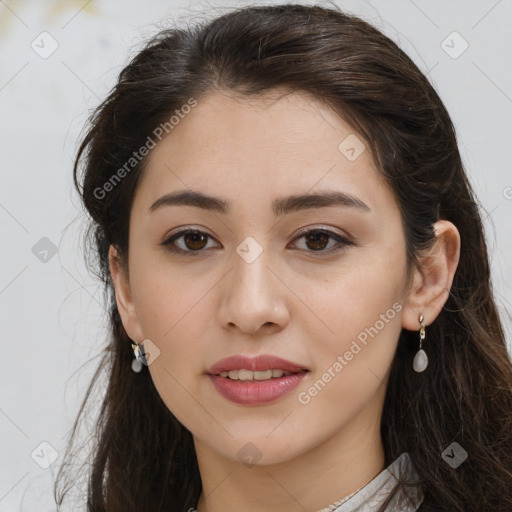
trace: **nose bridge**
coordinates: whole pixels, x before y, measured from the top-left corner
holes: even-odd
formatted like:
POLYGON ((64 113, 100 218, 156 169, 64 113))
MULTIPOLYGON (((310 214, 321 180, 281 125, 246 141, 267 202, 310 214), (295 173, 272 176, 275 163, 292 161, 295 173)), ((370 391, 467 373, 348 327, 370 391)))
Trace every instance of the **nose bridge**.
POLYGON ((224 325, 236 324, 242 331, 255 332, 263 325, 268 323, 281 324, 286 320, 286 307, 284 300, 282 285, 271 270, 272 262, 270 251, 263 247, 263 242, 259 242, 253 237, 247 237, 237 246, 232 258, 233 269, 225 285, 221 311, 221 320, 224 325))
POLYGON ((265 293, 265 288, 269 287, 268 278, 269 269, 266 267, 270 265, 269 256, 269 251, 266 249, 252 237, 247 237, 236 249, 236 254, 233 258, 235 267, 234 272, 236 282, 238 283, 237 287, 241 293, 257 296, 258 294, 265 293))
POLYGON ((234 273, 233 279, 234 283, 233 295, 238 295, 238 299, 247 303, 249 307, 253 309, 261 307, 261 299, 265 298, 268 301, 272 299, 272 294, 273 283, 270 282, 272 277, 271 273, 267 267, 271 265, 270 251, 263 246, 264 241, 258 242, 253 236, 247 236, 236 248, 236 255, 233 255, 234 273))

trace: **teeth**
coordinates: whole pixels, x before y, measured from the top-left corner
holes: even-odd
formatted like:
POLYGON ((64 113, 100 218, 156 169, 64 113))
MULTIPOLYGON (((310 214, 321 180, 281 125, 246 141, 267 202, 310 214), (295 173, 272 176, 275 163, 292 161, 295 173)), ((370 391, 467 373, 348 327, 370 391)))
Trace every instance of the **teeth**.
POLYGON ((242 381, 256 380, 260 381, 264 380, 268 380, 272 378, 278 378, 284 376, 289 375, 293 372, 284 371, 280 369, 275 369, 263 371, 252 371, 244 369, 224 371, 220 373, 220 377, 227 377, 233 380, 244 380, 242 381))

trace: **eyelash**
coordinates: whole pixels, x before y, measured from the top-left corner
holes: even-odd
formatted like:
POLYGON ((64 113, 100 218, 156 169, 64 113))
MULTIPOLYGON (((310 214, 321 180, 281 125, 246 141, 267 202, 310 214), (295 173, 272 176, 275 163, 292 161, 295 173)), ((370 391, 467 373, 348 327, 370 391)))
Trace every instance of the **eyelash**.
MULTIPOLYGON (((331 255, 347 249, 347 246, 355 245, 354 243, 331 230, 323 228, 318 228, 308 229, 304 228, 299 231, 299 235, 294 240, 294 242, 308 234, 317 233, 325 233, 331 238, 338 242, 339 246, 333 249, 325 250, 322 249, 317 251, 311 250, 305 250, 308 252, 315 254, 331 255)), ((174 241, 188 234, 203 234, 212 239, 214 238, 202 231, 194 229, 185 229, 174 234, 164 241, 161 245, 165 246, 168 250, 174 253, 186 256, 198 256, 205 252, 207 249, 194 250, 185 250, 173 247, 172 245, 174 241)))

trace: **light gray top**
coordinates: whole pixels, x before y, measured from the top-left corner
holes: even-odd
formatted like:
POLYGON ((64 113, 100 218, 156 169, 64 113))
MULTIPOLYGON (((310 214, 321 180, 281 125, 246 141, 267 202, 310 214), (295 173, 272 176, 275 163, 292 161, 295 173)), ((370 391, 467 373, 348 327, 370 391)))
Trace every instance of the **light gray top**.
MULTIPOLYGON (((366 485, 348 496, 317 512, 375 512, 383 504, 390 493, 397 485, 399 479, 409 483, 418 482, 420 478, 408 454, 406 451, 366 485)), ((421 504, 424 497, 421 487, 399 486, 393 498, 384 510, 388 512, 415 512, 421 504)))

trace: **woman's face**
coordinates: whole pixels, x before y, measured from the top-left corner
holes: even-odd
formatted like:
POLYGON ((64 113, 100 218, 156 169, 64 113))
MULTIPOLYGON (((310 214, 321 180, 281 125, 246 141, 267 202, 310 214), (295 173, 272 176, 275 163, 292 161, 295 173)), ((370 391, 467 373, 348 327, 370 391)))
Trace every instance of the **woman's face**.
MULTIPOLYGON (((135 342, 147 341, 150 374, 164 403, 200 444, 231 460, 253 460, 261 464, 283 462, 315 448, 338 435, 362 436, 370 429, 377 430, 389 371, 401 328, 402 306, 407 297, 405 241, 398 206, 376 170, 367 144, 343 119, 311 97, 294 93, 281 98, 235 99, 227 94, 213 93, 205 97, 152 149, 131 210, 129 238, 129 279, 124 292, 117 286, 116 293, 125 328, 135 342), (214 364, 225 358, 238 355, 253 359, 263 354, 278 357, 308 371, 267 381, 259 381, 270 373, 238 373, 242 381, 208 374, 214 364), (216 198, 172 204, 164 201, 150 209, 162 196, 186 192, 216 198), (201 233, 178 235, 187 228, 201 233)), ((269 362, 270 367, 279 370, 283 363, 269 362)), ((237 366, 248 370, 249 361, 237 366)))

